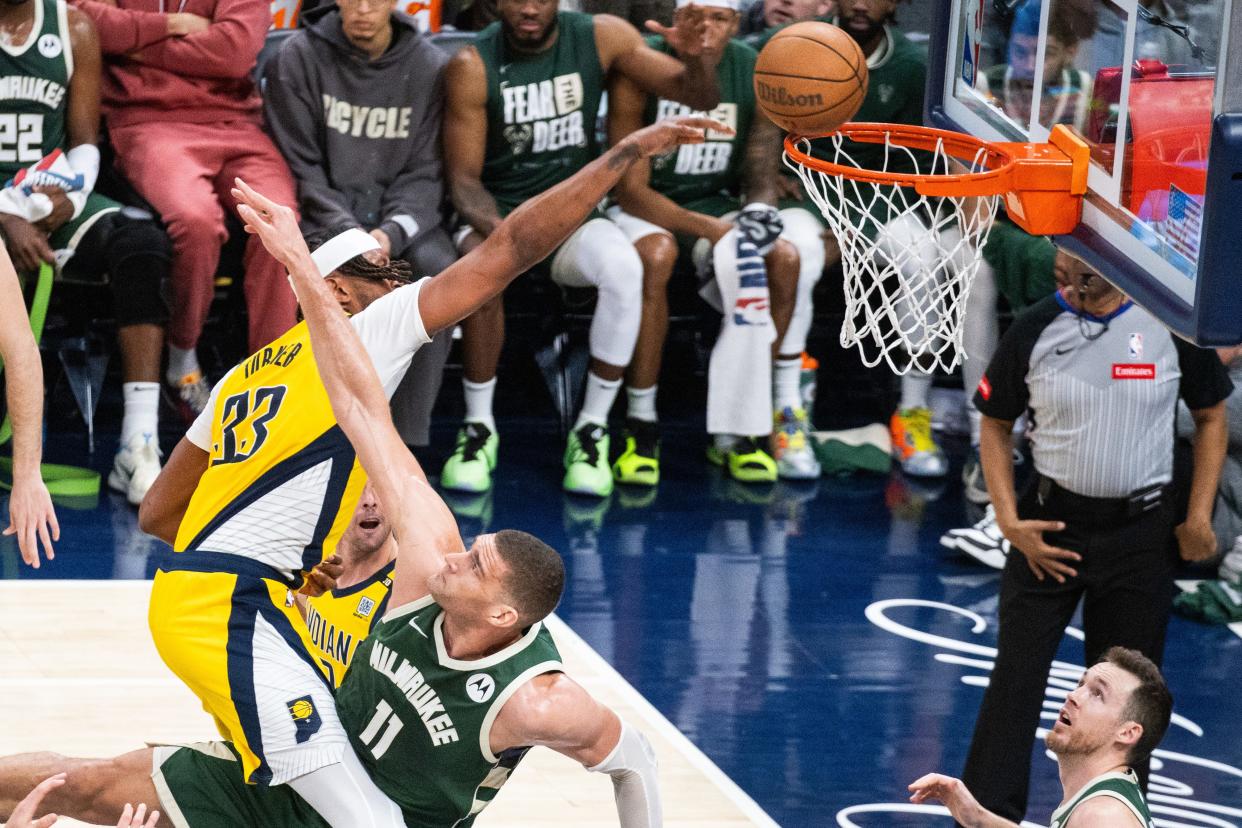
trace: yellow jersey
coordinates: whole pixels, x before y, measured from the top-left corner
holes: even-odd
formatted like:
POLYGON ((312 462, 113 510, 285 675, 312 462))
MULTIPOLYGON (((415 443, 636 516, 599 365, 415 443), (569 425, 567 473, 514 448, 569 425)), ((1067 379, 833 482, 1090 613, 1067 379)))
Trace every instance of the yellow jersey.
POLYGON ((352 586, 341 589, 333 589, 307 601, 306 621, 314 647, 314 653, 324 666, 334 686, 339 686, 358 644, 367 637, 386 610, 391 590, 395 561, 390 561, 371 576, 352 586))
MULTIPOLYGON (((232 369, 213 389, 208 405, 186 434, 188 440, 209 453, 209 463, 192 496, 175 538, 175 552, 218 552, 248 558, 272 568, 291 581, 332 553, 354 510, 366 480, 351 445, 336 422, 314 358, 308 329, 304 321, 232 369)), ((393 291, 351 318, 389 396, 394 392, 415 351, 429 340, 417 310, 422 281, 393 291)))

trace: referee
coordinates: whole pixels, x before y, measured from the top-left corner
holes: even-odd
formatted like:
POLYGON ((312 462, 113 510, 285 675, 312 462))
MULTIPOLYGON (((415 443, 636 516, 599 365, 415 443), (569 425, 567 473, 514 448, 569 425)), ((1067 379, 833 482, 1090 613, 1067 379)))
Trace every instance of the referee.
POLYGON ((1134 649, 1160 663, 1171 604, 1174 535, 1184 560, 1204 560, 1217 552, 1210 517, 1227 441, 1225 401, 1233 386, 1215 353, 1181 341, 1082 262, 1059 249, 1055 267, 1060 290, 1021 313, 1002 339, 973 399, 982 416, 980 457, 1001 532, 1020 553, 1008 556, 1000 587, 998 656, 978 716, 963 779, 984 807, 1017 822, 1025 816, 1032 749, 1051 663, 1080 599, 1084 601, 1085 664, 1094 664, 1113 645, 1134 649), (1175 410, 1179 394, 1191 410, 1195 422, 1193 478, 1187 520, 1177 527, 1169 485, 1172 478, 1175 410), (1015 497, 1011 445, 1012 422, 1029 409, 1035 474, 1021 497, 1015 497))

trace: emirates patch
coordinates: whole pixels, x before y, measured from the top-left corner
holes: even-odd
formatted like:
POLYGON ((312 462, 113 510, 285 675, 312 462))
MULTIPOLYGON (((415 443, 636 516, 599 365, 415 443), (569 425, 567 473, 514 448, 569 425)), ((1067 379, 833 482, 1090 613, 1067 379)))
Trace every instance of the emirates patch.
POLYGON ((977 387, 978 391, 984 400, 990 400, 992 389, 989 381, 985 374, 981 379, 977 387))
POLYGON ((1122 364, 1114 363, 1112 367, 1112 380, 1154 380, 1156 376, 1156 368, 1154 364, 1148 364, 1126 363, 1122 364))

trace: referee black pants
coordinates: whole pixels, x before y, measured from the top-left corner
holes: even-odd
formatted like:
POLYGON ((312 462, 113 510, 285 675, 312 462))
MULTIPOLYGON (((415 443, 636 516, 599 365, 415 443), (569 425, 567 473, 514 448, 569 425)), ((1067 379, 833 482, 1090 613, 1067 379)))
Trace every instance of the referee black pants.
MULTIPOLYGON (((1041 505, 1033 484, 1019 502, 1018 511, 1022 519, 1063 520, 1065 531, 1045 534, 1047 542, 1079 553, 1083 560, 1074 566, 1079 574, 1060 585, 1050 577, 1038 581, 1027 565, 1026 558, 1015 549, 1009 556, 1001 579, 997 657, 977 720, 962 780, 984 807, 1017 823, 1024 818, 1027 806, 1032 750, 1045 699, 1045 687, 1052 661, 1080 599, 1083 603, 1083 625, 1086 666, 1094 664, 1110 646, 1122 646, 1138 650, 1160 664, 1172 598, 1174 506, 1168 496, 1160 507, 1135 517, 1118 516, 1117 510, 1092 510, 1075 496, 1072 503, 1054 493, 1041 505)), ((1064 699, 1048 696, 1053 715, 1064 699)), ((1146 767, 1139 769, 1145 783, 1146 767)))

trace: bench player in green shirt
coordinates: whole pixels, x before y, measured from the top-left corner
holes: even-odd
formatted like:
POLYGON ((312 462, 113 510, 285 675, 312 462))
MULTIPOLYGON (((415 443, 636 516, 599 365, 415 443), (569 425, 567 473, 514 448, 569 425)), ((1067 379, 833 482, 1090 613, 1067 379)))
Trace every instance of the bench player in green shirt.
POLYGON ((169 271, 169 239, 148 214, 132 211, 93 191, 100 164, 98 141, 102 55, 92 19, 63 0, 6 0, 0 8, 0 160, 0 229, 18 273, 35 273, 44 263, 55 265, 59 279, 111 287, 122 364, 124 409, 121 440, 107 483, 137 506, 160 471, 158 438, 159 370, 168 312, 160 285, 169 271))
MULTIPOLYGON (((734 38, 739 20, 736 0, 705 0, 706 52, 718 56, 717 75, 722 99, 711 115, 734 128, 734 135, 709 135, 706 144, 685 147, 630 171, 614 193, 617 204, 607 212, 634 244, 644 264, 644 299, 639 341, 627 375, 628 417, 625 449, 613 467, 618 482, 655 486, 660 473, 655 401, 668 320, 667 286, 679 258, 689 261, 692 247, 696 264, 710 256, 713 245, 735 243, 724 236, 734 227, 735 216, 770 223, 780 235, 765 256, 772 316, 776 329, 774 374, 740 368, 724 379, 748 387, 749 393, 774 400, 776 430, 769 455, 768 424, 761 435, 714 433, 709 457, 742 482, 769 482, 777 478, 815 479, 821 471, 809 441, 809 425, 799 392, 801 358, 812 319, 812 291, 824 267, 823 226, 815 213, 796 205, 777 211, 782 132, 757 112, 752 88, 756 52, 734 38)), ((649 95, 622 77, 610 85, 609 131, 613 141, 663 117, 688 109, 673 101, 649 95)), ((739 280, 738 270, 719 257, 715 279, 739 280)), ((649 38, 653 50, 675 52, 665 39, 649 38)), ((768 351, 768 344, 752 337, 747 346, 768 351)), ((709 415, 709 429, 732 418, 709 415)))
MULTIPOLYGON (((510 530, 481 536, 466 550, 452 515, 395 431, 382 386, 357 335, 322 281, 288 207, 276 205, 239 183, 240 215, 289 271, 309 328, 313 353, 337 420, 369 476, 398 541, 396 570, 387 615, 357 649, 336 697, 336 710, 365 773, 401 811, 399 818, 410 828, 469 828, 531 746, 546 746, 612 778, 622 828, 656 828, 663 823, 654 753, 644 737, 564 674, 556 646, 542 622, 560 600, 565 572, 557 552, 530 535, 510 530)), ((40 780, 67 771, 67 784, 49 793, 47 809, 88 822, 104 822, 126 802, 156 802, 175 828, 231 828, 241 825, 323 828, 329 824, 288 786, 245 785, 241 763, 228 743, 145 749, 111 759, 83 760, 42 753, 0 759, 0 819, 40 780)), ((631 136, 503 229, 518 249, 538 248, 569 235, 579 219, 631 165, 682 143, 702 141, 705 129, 726 130, 723 124, 700 117, 666 121, 631 136)), ((297 732, 315 727, 319 713, 305 698, 288 701, 290 719, 297 732)), ((388 824, 381 814, 352 813, 331 823, 334 828, 388 824)), ((469 286, 478 305, 489 287, 469 286)), ((455 264, 459 273, 478 257, 455 264)))
MULTIPOLYGON (((463 225, 456 239, 463 253, 475 248, 518 205, 573 174, 597 155, 595 125, 606 74, 623 75, 651 92, 704 109, 714 108, 718 98, 714 68, 702 53, 702 14, 694 7, 678 12, 675 28, 654 27, 681 45, 682 60, 651 50, 631 25, 615 16, 558 12, 555 0, 499 0, 499 20, 480 33, 474 45, 459 51, 446 68, 447 105, 444 126, 445 165, 451 198, 463 225)), ((614 224, 598 215, 584 223, 544 264, 548 275, 560 286, 598 289, 598 299, 589 335, 591 360, 583 404, 565 447, 563 488, 569 492, 604 497, 612 492, 607 419, 638 336, 643 268, 632 245, 614 224)), ((499 446, 492 410, 497 365, 504 340, 503 300, 498 296, 461 324, 466 414, 454 451, 442 470, 441 485, 456 491, 482 492, 490 489, 499 446)))
MULTIPOLYGON (((1055 754, 1063 792, 1063 800, 1051 817, 1051 828, 1152 828, 1152 816, 1133 768, 1147 758, 1163 738, 1171 718, 1172 698, 1158 667, 1137 651, 1114 646, 1082 676, 1077 688, 1067 696, 1054 725, 1046 737, 1047 747, 1055 754)), ((912 803, 940 800, 964 828, 1017 828, 1017 824, 984 809, 960 780, 937 774, 928 774, 910 785, 912 803)))

